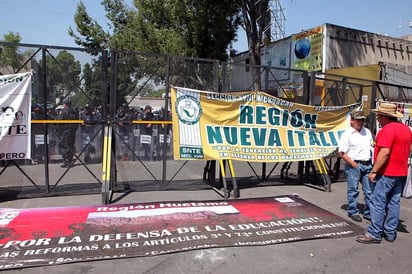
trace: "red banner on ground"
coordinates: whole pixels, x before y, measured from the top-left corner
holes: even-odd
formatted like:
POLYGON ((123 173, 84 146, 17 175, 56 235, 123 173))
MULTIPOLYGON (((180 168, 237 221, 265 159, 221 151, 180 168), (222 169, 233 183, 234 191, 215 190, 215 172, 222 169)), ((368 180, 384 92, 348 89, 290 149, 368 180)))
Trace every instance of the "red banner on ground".
POLYGON ((7 269, 95 260, 155 255, 206 248, 236 246, 264 245, 319 238, 350 236, 361 233, 362 228, 332 213, 322 209, 296 196, 280 196, 278 197, 213 201, 183 201, 80 207, 65 207, 26 209, 0 209, 0 269, 7 269))

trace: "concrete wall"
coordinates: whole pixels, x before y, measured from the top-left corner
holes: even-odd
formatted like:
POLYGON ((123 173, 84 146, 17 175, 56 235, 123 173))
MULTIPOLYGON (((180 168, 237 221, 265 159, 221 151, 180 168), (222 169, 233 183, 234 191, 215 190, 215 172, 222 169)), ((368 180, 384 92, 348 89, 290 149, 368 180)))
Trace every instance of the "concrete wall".
POLYGON ((325 68, 330 69, 361 66, 383 63, 395 64, 406 67, 410 71, 412 67, 412 41, 362 31, 343 27, 329 24, 326 24, 326 56, 324 56, 325 68))

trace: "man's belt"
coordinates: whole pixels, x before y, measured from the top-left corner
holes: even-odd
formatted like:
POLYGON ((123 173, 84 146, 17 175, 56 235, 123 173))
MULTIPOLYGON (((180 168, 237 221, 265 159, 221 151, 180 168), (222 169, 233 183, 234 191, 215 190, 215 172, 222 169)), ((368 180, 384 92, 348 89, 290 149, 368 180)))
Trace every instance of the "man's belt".
POLYGON ((354 160, 355 162, 363 165, 370 165, 372 163, 370 159, 368 160, 354 160))

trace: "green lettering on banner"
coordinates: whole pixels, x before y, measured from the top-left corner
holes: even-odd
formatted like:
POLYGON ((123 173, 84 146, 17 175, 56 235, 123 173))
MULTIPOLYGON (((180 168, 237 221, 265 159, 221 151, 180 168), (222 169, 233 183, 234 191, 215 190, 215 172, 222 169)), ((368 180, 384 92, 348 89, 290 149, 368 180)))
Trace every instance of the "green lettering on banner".
POLYGON ((228 144, 234 146, 238 145, 245 146, 270 146, 268 147, 277 146, 282 146, 282 142, 278 129, 274 128, 260 128, 230 127, 226 126, 222 128, 223 127, 217 126, 214 127, 210 126, 206 126, 206 129, 208 144, 212 145, 217 144, 228 144))
POLYGON ((14 83, 14 82, 17 83, 23 82, 23 76, 12 76, 14 77, 3 78, 5 79, 0 79, 0 82, 1 84, 14 83))
POLYGON ((203 159, 204 157, 203 148, 199 147, 187 147, 181 146, 180 149, 180 158, 193 159, 203 159))

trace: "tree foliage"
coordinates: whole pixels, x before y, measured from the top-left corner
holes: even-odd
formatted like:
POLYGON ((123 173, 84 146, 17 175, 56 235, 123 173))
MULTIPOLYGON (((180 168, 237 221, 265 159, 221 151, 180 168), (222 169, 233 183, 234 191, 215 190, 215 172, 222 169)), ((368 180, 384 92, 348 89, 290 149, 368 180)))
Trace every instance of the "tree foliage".
POLYGON ((102 3, 107 13, 107 18, 111 21, 112 34, 105 32, 101 26, 89 16, 83 3, 78 4, 75 16, 75 22, 78 35, 70 28, 69 33, 78 45, 93 49, 110 48, 138 51, 209 58, 225 60, 227 56, 227 50, 236 37, 236 32, 241 21, 239 1, 231 0, 212 0, 208 1, 190 0, 134 0, 135 8, 127 8, 122 0, 103 0, 102 3))
POLYGON ((96 20, 92 19, 87 13, 86 8, 82 2, 80 2, 77 7, 76 12, 74 16, 74 21, 76 25, 76 29, 80 36, 75 33, 70 27, 68 31, 68 34, 73 37, 76 44, 83 47, 90 49, 100 49, 105 48, 108 42, 109 38, 109 34, 103 30, 96 20))
POLYGON ((6 45, 0 48, 0 61, 1 67, 3 71, 12 74, 17 72, 17 71, 22 65, 25 58, 25 54, 18 51, 18 47, 11 44, 17 44, 21 42, 21 36, 17 33, 10 32, 4 35, 3 43, 4 42, 10 43, 10 45, 6 45))
MULTIPOLYGON (((161 88, 166 75, 167 59, 157 54, 177 55, 226 60, 228 56, 228 48, 235 39, 237 30, 241 20, 239 1, 233 0, 201 0, 134 0, 134 7, 128 7, 123 0, 102 0, 101 2, 106 12, 106 16, 109 21, 108 26, 110 33, 105 31, 95 20, 88 15, 85 5, 81 1, 78 5, 75 15, 76 30, 69 29, 69 33, 78 45, 90 49, 113 49, 117 50, 110 56, 116 60, 116 69, 116 98, 118 105, 125 95, 138 96, 142 89, 138 88, 139 81, 148 79, 161 88), (148 55, 136 54, 139 53, 148 53, 148 55)), ((202 71, 197 64, 193 64, 194 68, 184 75, 186 79, 203 79, 202 74, 211 74, 210 69, 202 71)), ((89 70, 87 79, 93 79, 92 74, 89 70)))
POLYGON ((76 98, 79 103, 79 105, 83 105, 88 104, 96 106, 103 105, 102 90, 102 85, 101 80, 102 70, 101 66, 96 64, 92 65, 88 63, 86 63, 83 68, 83 75, 84 85, 83 87, 84 89, 82 93, 78 94, 77 98, 76 98))
POLYGON ((77 93, 81 90, 80 86, 80 79, 81 67, 80 62, 76 60, 72 54, 66 51, 61 51, 55 56, 47 55, 46 57, 47 77, 49 89, 49 93, 53 94, 57 97, 61 99, 66 99, 71 96, 77 93))

